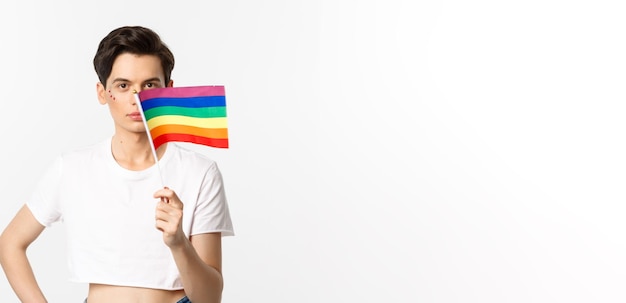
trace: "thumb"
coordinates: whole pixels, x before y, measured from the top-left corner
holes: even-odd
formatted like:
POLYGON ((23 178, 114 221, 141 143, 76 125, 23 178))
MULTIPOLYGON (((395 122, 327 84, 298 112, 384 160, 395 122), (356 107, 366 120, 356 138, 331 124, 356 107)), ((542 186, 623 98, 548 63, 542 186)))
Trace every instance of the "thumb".
POLYGON ((171 191, 168 187, 164 187, 163 189, 158 190, 154 193, 154 197, 156 198, 160 198, 160 200, 161 202, 170 203, 174 195, 173 191, 171 191))
MULTIPOLYGON (((161 196, 161 202, 169 203, 170 201, 170 199, 169 198, 165 196, 161 196)), ((169 190, 169 187, 165 186, 164 189, 169 190)))
POLYGON ((161 201, 167 203, 176 208, 182 208, 183 204, 178 197, 175 191, 172 190, 168 187, 164 187, 164 190, 165 194, 161 197, 161 201))

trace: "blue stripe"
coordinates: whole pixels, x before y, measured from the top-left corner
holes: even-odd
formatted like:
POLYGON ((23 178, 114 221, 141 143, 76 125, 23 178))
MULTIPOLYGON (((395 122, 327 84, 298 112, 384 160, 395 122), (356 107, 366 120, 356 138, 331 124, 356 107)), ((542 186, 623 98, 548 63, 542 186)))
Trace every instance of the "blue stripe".
POLYGON ((146 100, 141 102, 141 106, 144 112, 151 108, 163 106, 169 106, 188 107, 192 108, 207 107, 221 107, 226 106, 225 96, 202 96, 198 97, 176 98, 155 98, 146 100))

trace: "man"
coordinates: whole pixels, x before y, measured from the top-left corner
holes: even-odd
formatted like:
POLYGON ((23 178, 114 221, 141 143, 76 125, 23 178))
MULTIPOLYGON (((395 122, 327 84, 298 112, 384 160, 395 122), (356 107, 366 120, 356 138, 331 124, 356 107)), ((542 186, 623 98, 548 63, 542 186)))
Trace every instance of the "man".
POLYGON ((129 303, 220 302, 223 285, 221 270, 221 236, 234 235, 220 172, 215 162, 197 153, 172 143, 161 146, 156 152, 159 162, 155 162, 134 93, 148 89, 172 86, 171 73, 174 66, 174 56, 153 30, 137 26, 114 29, 101 41, 94 59, 94 66, 100 81, 96 86, 99 103, 108 105, 114 124, 114 135, 103 142, 64 154, 55 161, 42 178, 32 197, 19 211, 0 236, 0 262, 11 286, 22 302, 47 302, 38 285, 26 255, 26 249, 50 224, 62 220, 66 226, 71 280, 89 284, 87 302, 92 303, 129 303))

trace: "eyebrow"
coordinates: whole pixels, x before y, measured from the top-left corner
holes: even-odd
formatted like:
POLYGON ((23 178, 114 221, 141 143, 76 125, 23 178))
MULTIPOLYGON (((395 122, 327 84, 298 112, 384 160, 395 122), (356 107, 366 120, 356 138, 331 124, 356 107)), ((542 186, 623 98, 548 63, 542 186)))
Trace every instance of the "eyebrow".
POLYGON ((129 80, 122 78, 116 78, 114 79, 113 79, 111 83, 122 82, 130 82, 129 80))
POLYGON ((151 82, 161 82, 161 79, 158 77, 152 77, 154 78, 150 78, 143 81, 144 83, 151 82))
MULTIPOLYGON (((142 81, 143 83, 152 82, 161 82, 161 79, 158 77, 154 77, 142 81)), ((116 78, 110 83, 123 82, 130 82, 130 80, 123 78, 116 78)))

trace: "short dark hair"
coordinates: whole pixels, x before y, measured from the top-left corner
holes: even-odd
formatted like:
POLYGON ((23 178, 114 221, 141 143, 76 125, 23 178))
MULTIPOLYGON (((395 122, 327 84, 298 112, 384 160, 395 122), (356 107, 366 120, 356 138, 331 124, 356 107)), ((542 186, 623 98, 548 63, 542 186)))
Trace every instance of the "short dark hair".
POLYGON ((171 73, 174 67, 174 56, 166 44, 161 39, 157 33, 150 29, 139 26, 123 26, 112 31, 105 37, 101 41, 99 45, 93 61, 95 70, 101 83, 106 87, 106 81, 110 75, 114 61, 120 54, 127 53, 141 55, 155 55, 160 59, 164 75, 165 85, 169 84, 171 77, 171 73))

